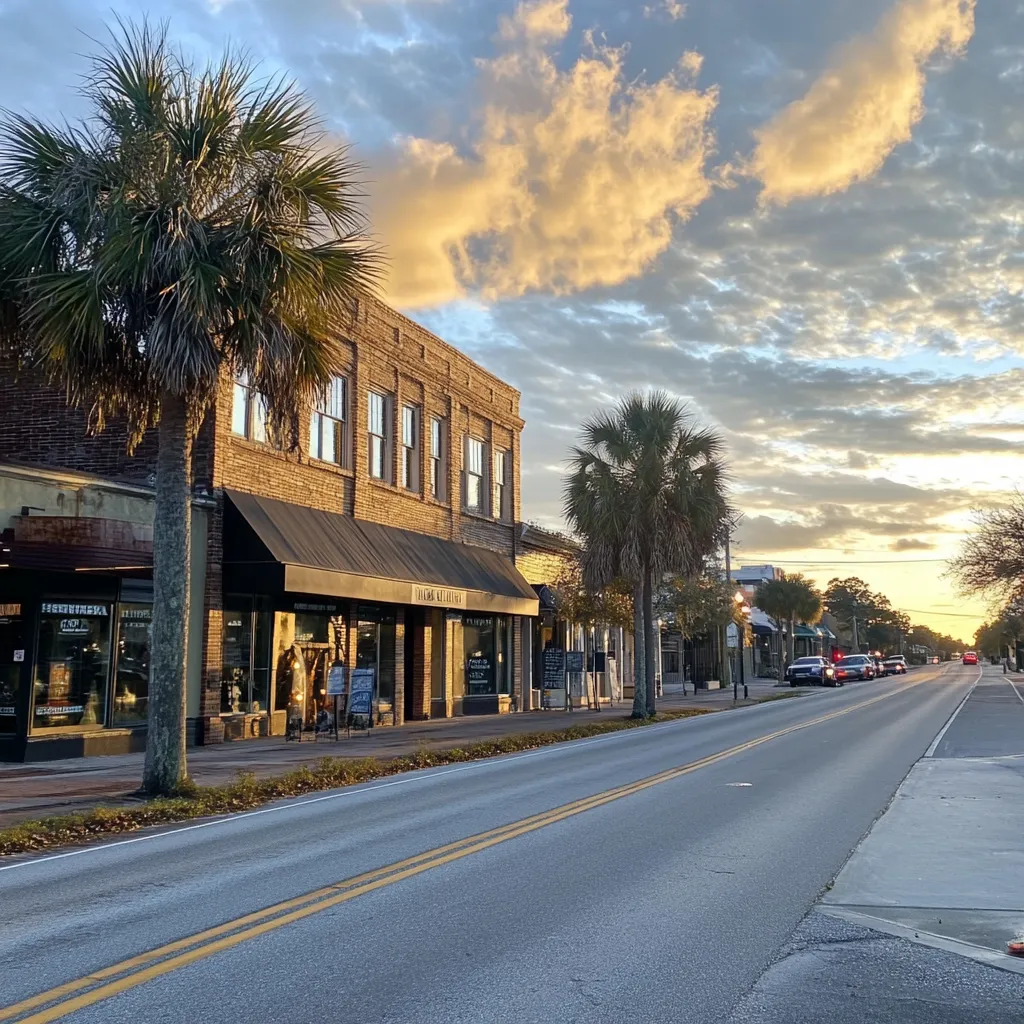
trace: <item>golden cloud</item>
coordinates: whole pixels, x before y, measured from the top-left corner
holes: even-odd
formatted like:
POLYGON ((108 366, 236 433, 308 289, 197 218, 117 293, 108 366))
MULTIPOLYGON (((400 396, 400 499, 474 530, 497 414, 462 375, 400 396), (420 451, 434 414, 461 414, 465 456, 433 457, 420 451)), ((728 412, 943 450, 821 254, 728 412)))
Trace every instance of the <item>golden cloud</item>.
POLYGON ((794 199, 836 193, 875 174, 896 146, 909 140, 913 127, 923 116, 924 66, 936 53, 960 54, 973 34, 975 0, 902 0, 883 17, 872 34, 854 39, 838 52, 832 66, 819 76, 804 97, 782 110, 770 123, 755 132, 757 147, 745 171, 764 183, 760 201, 784 204, 794 199))
POLYGON ((390 256, 389 300, 408 307, 441 303, 474 292, 486 298, 520 295, 533 289, 564 293, 593 286, 613 285, 640 273, 669 246, 675 222, 686 219, 711 191, 704 166, 715 145, 709 122, 717 102, 717 89, 699 90, 694 84, 702 62, 698 54, 684 53, 672 72, 656 82, 628 81, 624 74, 624 50, 599 43, 586 33, 582 56, 565 71, 556 66, 553 51, 572 27, 566 0, 527 0, 499 23, 497 56, 479 61, 481 102, 462 146, 420 138, 404 138, 376 176, 373 217, 390 256))

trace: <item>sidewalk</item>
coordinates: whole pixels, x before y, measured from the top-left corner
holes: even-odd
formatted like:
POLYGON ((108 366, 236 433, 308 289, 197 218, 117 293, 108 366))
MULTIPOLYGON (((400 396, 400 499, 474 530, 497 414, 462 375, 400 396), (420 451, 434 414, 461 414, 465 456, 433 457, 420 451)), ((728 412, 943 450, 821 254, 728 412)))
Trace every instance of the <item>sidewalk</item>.
POLYGON ((848 921, 1008 967, 1024 965, 1005 956, 1007 942, 1024 932, 1024 690, 1015 678, 1004 675, 999 667, 987 666, 977 686, 937 738, 932 750, 912 768, 888 809, 855 852, 823 900, 821 909, 848 921))
MULTIPOLYGON (((275 737, 188 748, 188 773, 199 785, 220 785, 233 781, 239 772, 251 772, 258 777, 276 775, 326 757, 391 757, 412 753, 421 748, 445 748, 522 733, 555 731, 577 725, 627 715, 631 705, 626 701, 599 711, 534 711, 502 716, 467 717, 410 723, 399 728, 383 727, 345 737, 291 742, 275 737)), ((24 820, 92 808, 98 805, 128 805, 139 802, 132 794, 142 778, 143 753, 21 764, 0 763, 0 827, 24 820)), ((695 708, 722 710, 733 706, 731 690, 703 691, 697 696, 670 692, 657 702, 660 710, 695 708)), ((787 691, 768 680, 756 680, 748 684, 751 705, 774 693, 787 691)))

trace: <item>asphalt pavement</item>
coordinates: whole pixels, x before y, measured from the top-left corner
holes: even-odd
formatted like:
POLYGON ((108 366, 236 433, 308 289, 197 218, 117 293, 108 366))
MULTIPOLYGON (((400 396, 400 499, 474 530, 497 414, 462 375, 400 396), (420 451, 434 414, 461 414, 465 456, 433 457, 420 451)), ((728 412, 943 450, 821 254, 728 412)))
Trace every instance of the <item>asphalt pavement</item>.
MULTIPOLYGON (((439 768, 90 848, 1 864, 0 1021, 187 1022, 214 1017, 223 1022, 518 1022, 724 1022, 743 999, 757 999, 816 916, 805 917, 972 687, 977 673, 953 664, 767 704, 475 763, 439 768)), ((1002 1021, 993 1014, 956 1020, 1002 1021)))

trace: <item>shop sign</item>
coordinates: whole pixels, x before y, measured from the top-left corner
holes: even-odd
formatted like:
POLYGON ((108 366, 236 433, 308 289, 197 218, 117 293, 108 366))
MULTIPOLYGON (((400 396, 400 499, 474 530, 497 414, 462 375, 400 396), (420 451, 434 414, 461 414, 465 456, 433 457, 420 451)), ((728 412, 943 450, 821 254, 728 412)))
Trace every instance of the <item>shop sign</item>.
POLYGON ((350 715, 359 715, 370 716, 372 711, 375 669, 354 669, 351 675, 351 690, 347 710, 350 715))
POLYGON ((413 589, 413 604, 455 608, 464 608, 466 601, 466 593, 462 590, 438 587, 415 585, 413 589))
POLYGON ((14 707, 6 705, 4 706, 0 706, 0 715, 11 716, 15 715, 16 712, 14 707))
POLYGON ((36 706, 35 711, 36 716, 42 717, 57 716, 61 716, 69 714, 80 714, 84 713, 84 706, 80 705, 51 705, 47 706, 36 706))
POLYGON ((469 657, 467 663, 468 683, 472 692, 486 692, 492 681, 493 674, 491 661, 490 657, 469 657))
POLYGON ((22 613, 20 603, 0 603, 0 618, 20 617, 22 613))
POLYGON ((327 604, 303 602, 294 602, 293 609, 299 612, 314 612, 324 614, 337 614, 339 607, 335 604, 327 604))
POLYGON ((60 620, 59 627, 59 633, 65 635, 84 635, 89 633, 90 627, 88 620, 79 618, 66 618, 60 620))
POLYGON ((339 696, 345 694, 345 680, 346 670, 344 665, 334 665, 328 670, 326 693, 330 696, 339 696))
POLYGON ((108 616, 108 610, 106 605, 68 603, 43 602, 41 608, 43 614, 85 617, 108 616))

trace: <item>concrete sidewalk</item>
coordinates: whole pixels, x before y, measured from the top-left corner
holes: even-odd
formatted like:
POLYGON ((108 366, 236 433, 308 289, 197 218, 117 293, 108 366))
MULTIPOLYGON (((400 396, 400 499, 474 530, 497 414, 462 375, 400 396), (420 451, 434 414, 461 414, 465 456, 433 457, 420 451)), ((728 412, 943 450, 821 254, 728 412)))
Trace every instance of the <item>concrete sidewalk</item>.
POLYGON ((937 738, 930 752, 913 767, 887 810, 855 852, 822 901, 821 909, 855 923, 1006 967, 1024 971, 1024 962, 1005 956, 1007 942, 1024 933, 1024 693, 997 667, 986 666, 976 686, 937 738))
MULTIPOLYGON (((189 748, 188 757, 189 774, 199 785, 219 785, 233 781, 240 772, 251 772, 260 778, 275 775, 326 757, 390 757, 413 753, 419 748, 446 748, 523 733, 552 731, 627 715, 632 704, 621 702, 597 712, 585 710, 565 711, 534 711, 502 716, 463 717, 410 723, 399 728, 383 727, 345 737, 287 742, 280 737, 230 742, 214 746, 189 748)), ((0 764, 0 826, 38 817, 88 809, 98 805, 121 806, 139 802, 133 795, 142 777, 143 754, 128 754, 23 764, 0 764)), ((695 708, 722 710, 733 706, 731 689, 686 694, 670 693, 657 702, 660 710, 695 708)), ((789 688, 779 688, 767 679, 749 682, 750 705, 789 688)))

